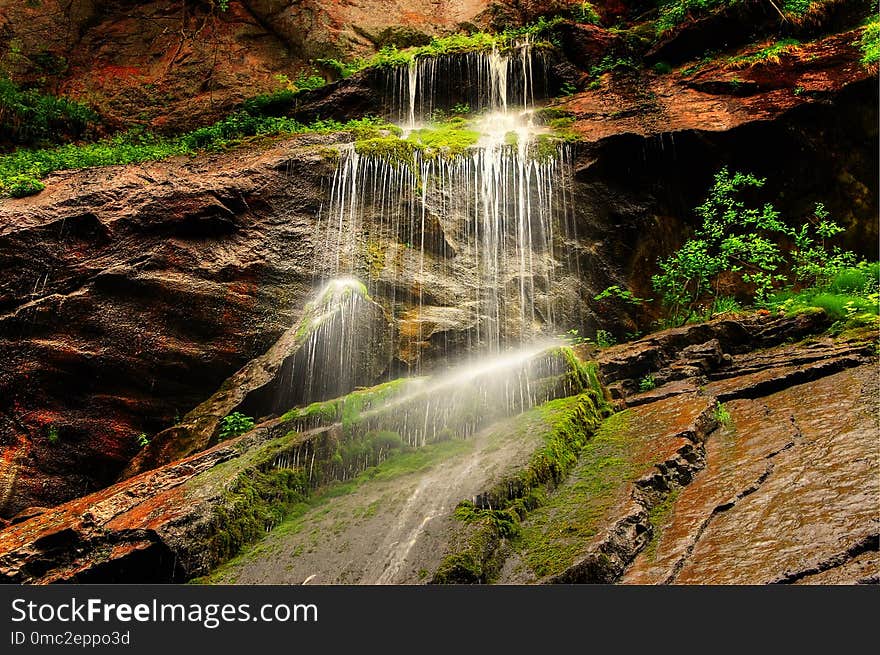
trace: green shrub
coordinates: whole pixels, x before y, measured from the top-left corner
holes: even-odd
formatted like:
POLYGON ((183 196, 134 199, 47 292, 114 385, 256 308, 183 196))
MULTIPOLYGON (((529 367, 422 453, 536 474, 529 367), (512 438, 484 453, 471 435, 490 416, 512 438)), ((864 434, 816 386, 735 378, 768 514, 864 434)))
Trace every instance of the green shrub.
POLYGON ((571 11, 573 19, 580 23, 591 24, 599 24, 600 20, 600 17, 594 6, 589 2, 584 1, 572 7, 571 11))
POLYGON ((616 340, 613 335, 609 332, 601 329, 596 332, 596 343, 598 347, 603 348, 609 347, 616 344, 616 340))
POLYGON ((648 374, 639 381, 639 390, 642 392, 653 390, 656 386, 656 379, 652 374, 648 374))
POLYGON ((861 61, 863 65, 868 66, 874 65, 880 62, 880 17, 874 15, 865 25, 861 36, 857 43, 863 52, 861 61))
POLYGON ((732 418, 728 410, 721 402, 717 402, 714 409, 713 413, 716 420, 721 426, 730 426, 732 422, 732 418))
POLYGON ((650 300, 637 297, 630 291, 622 288, 618 285, 614 285, 608 287, 593 298, 596 302, 608 299, 614 299, 629 304, 637 306, 645 302, 650 302, 650 300))
POLYGON ((0 144, 7 143, 15 145, 38 145, 79 139, 88 134, 98 121, 98 115, 84 104, 61 97, 43 94, 35 89, 24 90, 8 79, 0 78, 0 144))
POLYGON ((703 221, 693 237, 672 255, 659 261, 660 273, 652 277, 655 289, 662 294, 670 319, 678 324, 705 313, 698 308, 708 299, 710 310, 714 311, 720 298, 719 286, 721 277, 728 283, 734 282, 751 287, 751 296, 759 303, 764 303, 784 283, 821 287, 843 269, 855 264, 855 256, 838 248, 828 249, 826 241, 842 230, 829 216, 821 204, 816 204, 814 217, 796 229, 788 226, 770 203, 759 207, 747 207, 741 197, 746 191, 763 187, 765 180, 749 174, 729 173, 725 167, 715 177, 715 182, 706 200, 696 211, 703 221), (795 247, 785 253, 778 243, 783 240, 792 240, 795 247))
POLYGON ((19 198, 37 194, 45 188, 45 184, 30 175, 22 174, 11 176, 8 180, 0 181, 0 189, 4 190, 12 197, 19 198))
POLYGON ((141 433, 134 436, 134 439, 139 448, 143 448, 149 445, 150 441, 146 434, 147 433, 141 433))
POLYGON ((245 433, 252 429, 255 424, 254 419, 239 412, 235 412, 221 419, 220 426, 220 431, 219 435, 220 439, 227 439, 235 437, 245 433))
POLYGON ((59 430, 56 426, 50 425, 47 429, 47 439, 50 445, 57 445, 60 440, 59 430))

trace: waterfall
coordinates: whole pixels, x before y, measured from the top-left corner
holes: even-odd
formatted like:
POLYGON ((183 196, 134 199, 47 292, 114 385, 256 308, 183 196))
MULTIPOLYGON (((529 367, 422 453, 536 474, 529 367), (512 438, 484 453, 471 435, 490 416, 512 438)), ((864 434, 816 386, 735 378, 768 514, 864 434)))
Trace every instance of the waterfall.
POLYGON ((553 285, 570 219, 567 186, 572 161, 567 146, 547 140, 545 128, 534 121, 535 93, 546 89, 546 62, 526 39, 507 50, 416 58, 409 64, 385 71, 390 115, 402 127, 401 149, 390 152, 359 151, 354 143, 342 148, 326 201, 318 217, 315 274, 320 281, 343 275, 362 278, 371 292, 388 300, 390 314, 402 319, 399 347, 418 371, 425 339, 426 316, 442 296, 443 304, 466 309, 473 325, 464 348, 472 353, 495 353, 510 345, 523 345, 542 335, 555 334, 553 285), (436 113, 464 103, 474 117, 467 125, 480 136, 467 151, 449 155, 406 146, 413 131, 430 124, 436 113), (449 290, 445 281, 454 280, 458 288, 449 290))

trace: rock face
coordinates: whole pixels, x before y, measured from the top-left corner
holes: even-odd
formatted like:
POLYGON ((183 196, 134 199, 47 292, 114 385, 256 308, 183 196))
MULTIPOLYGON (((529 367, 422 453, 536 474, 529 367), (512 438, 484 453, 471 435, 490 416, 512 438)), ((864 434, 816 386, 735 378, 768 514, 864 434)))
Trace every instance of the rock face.
POLYGON ((292 158, 292 141, 258 153, 110 169, 56 176, 52 192, 22 202, 4 201, 0 207, 0 250, 5 274, 0 285, 0 350, 8 364, 0 374, 3 458, 2 513, 8 516, 27 506, 53 504, 101 487, 113 480, 137 450, 135 435, 154 433, 170 425, 217 390, 223 380, 256 355, 261 354, 297 319, 311 290, 310 252, 311 224, 322 199, 321 182, 330 165, 308 147, 292 158), (59 437, 54 445, 48 438, 50 429, 59 437))
POLYGON ((136 3, 129 0, 43 1, 36 3, 2 0, 0 4, 0 32, 3 42, 15 45, 0 64, 15 79, 27 82, 47 78, 55 90, 92 104, 111 127, 141 123, 163 131, 177 131, 211 122, 227 114, 232 106, 249 96, 285 87, 300 71, 311 72, 311 59, 336 58, 343 60, 371 54, 387 43, 406 45, 426 42, 433 35, 456 31, 461 24, 476 20, 489 4, 484 0, 460 0, 430 4, 399 0, 371 0, 367 2, 343 2, 271 0, 231 0, 226 12, 213 0, 157 0, 136 3))
MULTIPOLYGON (((23 513, 0 533, 0 582, 31 583, 72 582, 180 582, 206 573, 277 524, 294 503, 307 499, 310 489, 339 480, 346 480, 383 461, 390 449, 401 448, 401 440, 415 450, 428 444, 448 443, 452 434, 464 437, 492 421, 524 409, 522 396, 532 393, 531 404, 582 392, 592 381, 578 376, 580 367, 569 353, 545 351, 498 369, 479 371, 435 382, 417 379, 401 384, 390 383, 323 404, 314 413, 304 409, 263 423, 247 433, 51 509, 33 509, 23 513), (478 415, 443 405, 442 398, 457 398, 457 402, 472 405, 474 398, 492 398, 492 406, 478 415), (436 433, 420 432, 423 425, 437 427, 436 433), (395 439, 376 440, 376 435, 389 435, 392 429, 395 439), (518 389, 507 378, 522 380, 518 389), (503 401, 512 386, 509 406, 503 401)), ((510 454, 491 455, 499 448, 483 439, 480 447, 486 449, 484 464, 503 466, 510 454)), ((464 476, 476 465, 466 457, 456 492, 475 484, 464 476)), ((178 457, 199 446, 191 441, 172 441, 178 457)), ((268 361, 264 357, 245 370, 252 373, 268 361)), ((168 451, 160 449, 151 455, 156 463, 168 451)), ((220 392, 213 402, 222 403, 228 396, 220 392)), ((249 382, 241 372, 232 380, 249 382)), ((500 437, 511 438, 502 428, 500 437)), ((206 403, 206 413, 214 406, 206 403)))
POLYGON ((512 541, 513 552, 502 570, 500 582, 683 584, 846 583, 877 582, 880 542, 877 508, 880 501, 880 454, 876 451, 878 386, 873 330, 852 341, 821 337, 747 352, 747 344, 780 343, 796 321, 763 318, 744 322, 727 321, 658 333, 656 338, 603 354, 599 362, 604 378, 622 390, 621 411, 606 422, 583 452, 572 474, 523 522, 522 539, 512 541), (630 393, 627 375, 653 369, 661 344, 671 356, 658 366, 665 383, 648 392, 630 393), (732 326, 743 337, 730 340, 732 326))
MULTIPOLYGON (((748 381, 736 385, 753 390, 748 396, 724 403, 731 419, 707 441, 706 466, 678 495, 669 512, 655 525, 655 546, 639 556, 621 580, 626 583, 729 584, 801 583, 877 583, 880 575, 880 524, 876 513, 880 496, 880 464, 877 453, 878 366, 867 364, 771 393, 761 393, 748 381)), ((727 381, 708 385, 709 394, 731 387, 727 381)))

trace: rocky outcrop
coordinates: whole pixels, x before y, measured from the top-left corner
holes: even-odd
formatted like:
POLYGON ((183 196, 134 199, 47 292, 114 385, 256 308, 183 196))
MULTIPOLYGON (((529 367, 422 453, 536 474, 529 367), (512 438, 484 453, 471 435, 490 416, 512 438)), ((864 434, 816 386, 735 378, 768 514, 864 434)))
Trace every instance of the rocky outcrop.
MULTIPOLYGON (((465 438, 494 421, 557 397, 581 393, 591 384, 569 351, 542 351, 514 362, 503 362, 487 370, 464 370, 449 378, 401 380, 289 413, 263 423, 247 433, 51 509, 34 509, 22 514, 0 533, 0 582, 31 583, 74 582, 173 582, 203 575, 278 524, 292 505, 307 498, 311 490, 335 481, 350 479, 393 454, 458 437, 465 438), (492 405, 475 415, 474 398, 491 398, 492 405)), ((176 443, 178 456, 185 447, 196 449, 192 442, 176 443)), ((475 462, 464 461, 466 471, 472 471, 475 462)), ((227 396, 220 392, 214 402, 222 402, 227 396)), ((267 362, 261 359, 247 371, 267 362)))
POLYGON ((227 377, 270 347, 298 317, 311 291, 311 224, 322 199, 321 182, 331 166, 318 151, 324 146, 288 141, 258 152, 56 175, 48 193, 24 201, 4 201, 0 207, 0 255, 5 273, 0 284, 0 351, 7 364, 0 373, 0 440, 3 452, 3 514, 10 516, 26 506, 53 504, 92 491, 112 481, 137 451, 136 434, 160 432, 211 395, 227 377))
MULTIPOLYGON (((639 556, 621 580, 627 584, 674 583, 681 584, 852 583, 877 581, 880 541, 877 506, 880 495, 880 467, 876 447, 878 428, 876 412, 878 397, 876 364, 861 364, 811 381, 726 402, 724 406, 730 418, 708 441, 705 468, 679 494, 669 510, 655 526, 653 547, 639 556)), ((718 388, 710 384, 707 394, 718 388)))
POLYGON ((13 45, 0 59, 0 66, 18 81, 48 83, 51 90, 91 103, 109 128, 139 124, 170 133, 209 123, 227 114, 240 100, 261 93, 282 89, 301 72, 311 75, 313 58, 349 59, 370 54, 390 42, 403 46, 424 42, 433 35, 457 31, 462 24, 476 20, 489 4, 484 0, 460 0, 432 4, 428 11, 422 3, 399 0, 372 0, 368 2, 343 2, 271 0, 231 0, 224 12, 215 0, 158 0, 134 3, 129 0, 43 1, 36 3, 4 0, 0 2, 0 41, 13 45))
POLYGON ((880 493, 880 460, 876 448, 878 398, 875 329, 849 338, 813 337, 793 343, 781 342, 797 321, 757 316, 751 320, 720 322, 658 333, 654 342, 617 347, 599 358, 604 379, 619 385, 621 411, 604 424, 586 447, 571 475, 523 522, 521 538, 511 541, 512 554, 503 567, 500 582, 744 584, 785 583, 850 583, 876 581, 880 532, 876 511, 880 493), (654 390, 631 393, 619 377, 646 370, 646 359, 665 355, 657 376, 664 381, 654 390), (732 327, 741 337, 730 339, 732 327))

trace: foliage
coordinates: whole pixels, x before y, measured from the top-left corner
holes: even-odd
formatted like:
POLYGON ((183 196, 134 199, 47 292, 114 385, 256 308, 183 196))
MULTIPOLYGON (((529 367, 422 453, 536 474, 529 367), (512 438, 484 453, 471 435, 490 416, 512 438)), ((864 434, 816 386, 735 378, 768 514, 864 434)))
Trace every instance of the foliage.
POLYGON ((579 335, 579 331, 577 328, 568 330, 565 334, 558 335, 558 338, 563 340, 568 344, 572 346, 588 343, 591 341, 588 337, 583 337, 579 335))
POLYGON ((135 441, 139 448, 143 448, 149 445, 150 441, 146 434, 147 433, 141 433, 134 436, 135 441))
POLYGON ((603 348, 609 347, 616 344, 616 340, 613 335, 609 332, 601 329, 596 331, 596 343, 598 347, 603 348))
POLYGON ((653 374, 649 374, 641 378, 639 382, 639 390, 642 392, 653 390, 656 386, 656 380, 653 374))
POLYGON ((740 312, 742 308, 738 301, 735 298, 727 296, 719 296, 714 299, 710 309, 710 313, 709 318, 722 314, 740 312))
POLYGON ((547 46, 554 40, 553 29, 564 19, 560 18, 548 20, 542 16, 537 22, 526 26, 508 29, 498 33, 482 32, 459 33, 441 37, 435 37, 426 45, 400 49, 394 44, 384 46, 372 57, 345 63, 334 60, 320 60, 316 62, 331 67, 343 77, 347 77, 366 68, 384 68, 405 67, 418 58, 437 57, 454 54, 491 51, 496 49, 502 51, 511 49, 524 38, 530 38, 536 47, 547 46))
POLYGON ((59 442, 60 438, 59 431, 57 427, 53 425, 49 425, 47 429, 47 439, 50 445, 55 445, 59 442))
POLYGON ((731 415, 725 406, 721 402, 717 402, 713 411, 714 417, 719 424, 726 427, 732 424, 732 420, 731 415))
POLYGON ((163 137, 140 131, 130 131, 102 141, 80 145, 71 144, 51 149, 32 150, 22 149, 0 157, 0 195, 39 191, 37 180, 55 171, 91 167, 155 161, 178 155, 190 155, 202 150, 219 151, 237 144, 246 138, 304 133, 326 133, 349 130, 356 138, 394 128, 377 119, 368 117, 343 123, 330 120, 319 120, 307 125, 290 118, 253 115, 241 110, 212 125, 175 137, 163 137))
POLYGON ((16 145, 40 145, 78 139, 88 134, 98 121, 98 115, 84 104, 61 97, 43 94, 35 89, 21 89, 10 80, 0 78, 0 144, 10 143, 16 145))
POLYGON ((600 20, 600 17, 594 6, 589 2, 585 1, 573 6, 571 10, 573 19, 580 23, 591 24, 599 24, 600 20))
POLYGON ((619 285, 611 285, 594 297, 594 301, 602 301, 608 299, 612 299, 636 306, 646 302, 650 302, 649 299, 640 298, 634 295, 630 290, 621 288, 619 285))
POLYGON ((795 247, 792 253, 793 263, 792 272, 799 283, 806 286, 823 287, 842 270, 856 264, 856 258, 853 252, 844 252, 837 246, 829 253, 825 241, 845 230, 831 220, 823 204, 817 202, 814 212, 814 222, 802 225, 800 229, 792 231, 795 247))
POLYGON ((880 17, 874 15, 865 25, 861 36, 857 43, 863 53, 861 61, 863 65, 868 66, 876 65, 880 60, 880 17))
POLYGON ((842 269, 830 278, 824 277, 824 283, 798 290, 788 289, 777 292, 768 299, 767 307, 793 314, 820 308, 836 322, 836 328, 875 324, 880 306, 880 263, 863 261, 853 266, 842 269))
POLYGON ((235 437, 245 433, 252 429, 255 424, 254 419, 239 412, 235 412, 223 418, 220 423, 220 430, 219 435, 220 439, 227 439, 235 437))
POLYGON ((721 6, 734 4, 739 0, 667 0, 661 3, 659 17, 656 23, 657 34, 663 34, 678 25, 688 20, 704 15, 713 9, 721 6))
POLYGON ((762 187, 766 181, 750 174, 730 173, 724 167, 715 177, 715 182, 706 201, 695 210, 702 219, 701 228, 679 250, 659 262, 660 272, 652 278, 655 289, 663 295, 665 305, 673 322, 684 322, 698 311, 698 304, 708 297, 713 303, 720 296, 719 287, 723 277, 729 282, 738 281, 751 286, 755 300, 761 302, 788 277, 780 271, 788 263, 777 242, 783 238, 793 239, 796 245, 790 254, 792 273, 800 281, 831 275, 853 261, 852 254, 827 250, 824 240, 841 230, 829 218, 822 205, 817 205, 815 219, 796 230, 786 225, 771 204, 758 208, 748 208, 740 197, 745 191, 762 187))
POLYGON ((783 54, 790 53, 798 49, 801 45, 800 41, 790 38, 786 38, 778 41, 774 42, 755 52, 747 55, 740 55, 729 59, 728 62, 732 67, 744 67, 763 62, 769 62, 778 63, 780 58, 783 54))
POLYGON ((627 57, 618 57, 611 55, 605 55, 598 63, 591 66, 588 72, 589 76, 593 78, 597 78, 607 73, 621 69, 626 70, 636 70, 639 68, 637 63, 633 60, 627 57))
POLYGON ((12 175, 5 183, 4 186, 11 197, 19 198, 37 194, 46 187, 42 182, 27 174, 12 175))

